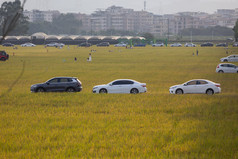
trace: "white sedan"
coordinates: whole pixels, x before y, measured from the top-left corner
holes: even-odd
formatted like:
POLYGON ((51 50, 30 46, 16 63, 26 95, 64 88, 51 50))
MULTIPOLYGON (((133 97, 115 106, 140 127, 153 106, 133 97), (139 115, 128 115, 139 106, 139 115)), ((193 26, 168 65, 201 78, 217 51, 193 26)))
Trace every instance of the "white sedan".
POLYGON ((238 73, 238 66, 235 65, 230 63, 222 63, 218 65, 216 69, 216 72, 219 73, 238 73))
POLYGON ((172 94, 180 94, 191 93, 206 94, 211 95, 215 93, 220 93, 221 91, 220 84, 216 83, 213 82, 208 80, 202 79, 195 79, 184 83, 184 84, 177 85, 170 87, 169 92, 172 94))
POLYGON ((182 47, 182 44, 178 43, 174 43, 174 44, 169 45, 172 47, 182 47))
POLYGON ((155 43, 157 44, 152 44, 153 47, 163 47, 164 45, 164 43, 155 43))
POLYGON ((124 43, 119 43, 114 45, 116 47, 126 47, 128 45, 124 43))
POLYGON ((147 83, 141 83, 134 80, 128 79, 117 79, 119 80, 115 80, 107 84, 94 86, 93 89, 93 93, 130 93, 132 94, 143 93, 147 91, 146 84, 147 83))
POLYGON ((183 46, 188 47, 196 47, 196 45, 192 43, 187 43, 183 46))
POLYGON ((36 45, 32 43, 25 43, 20 45, 23 47, 35 47, 36 45))
POLYGON ((220 59, 221 62, 238 62, 238 55, 231 55, 227 57, 225 57, 220 59))

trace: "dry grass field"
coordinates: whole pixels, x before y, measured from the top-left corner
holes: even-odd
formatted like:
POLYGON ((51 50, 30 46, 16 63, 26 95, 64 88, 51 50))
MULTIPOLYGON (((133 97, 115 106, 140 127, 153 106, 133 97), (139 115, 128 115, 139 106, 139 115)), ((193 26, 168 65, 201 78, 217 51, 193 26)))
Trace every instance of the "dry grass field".
MULTIPOLYGON (((34 48, 23 48, 19 46, 17 50, 0 47, 0 50, 6 50, 10 55, 10 59, 5 62, 0 62, 0 158, 45 158, 171 158, 175 159, 184 158, 210 159, 215 158, 238 158, 238 74, 216 74, 215 70, 220 58, 227 56, 224 48, 187 48, 183 47, 179 48, 164 47, 160 48, 151 47, 127 49, 114 47, 104 48, 93 47, 89 48, 79 48, 72 46, 61 49, 51 48, 46 49, 42 45, 34 48), (30 93, 31 84, 41 83, 55 76, 65 76, 78 77, 83 86, 83 91, 78 93, 30 93), (92 89, 95 85, 108 83, 119 78, 127 78, 136 80, 147 84, 148 92, 136 95, 126 94, 93 94, 92 89), (196 78, 210 80, 221 84, 222 92, 211 96, 194 94, 178 95, 169 95, 169 87, 176 84, 180 84, 196 78), (92 63, 86 61, 91 49, 97 49, 92 54, 92 63), (191 56, 197 49, 199 50, 199 56, 191 56), (74 61, 75 56, 78 60, 74 61)), ((229 53, 238 54, 238 48, 229 47, 229 53)))

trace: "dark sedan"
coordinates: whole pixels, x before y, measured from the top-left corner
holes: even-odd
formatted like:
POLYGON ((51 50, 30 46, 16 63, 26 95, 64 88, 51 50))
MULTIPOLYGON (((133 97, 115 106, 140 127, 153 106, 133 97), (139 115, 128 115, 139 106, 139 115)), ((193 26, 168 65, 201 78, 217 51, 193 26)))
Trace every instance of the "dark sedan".
POLYGON ((215 44, 209 42, 201 44, 201 47, 213 47, 213 45, 215 44))
POLYGON ((103 42, 96 45, 97 46, 106 46, 106 47, 110 46, 110 43, 108 42, 103 42))
POLYGON ((90 43, 85 42, 78 45, 81 47, 89 47, 93 45, 90 43))
POLYGON ((77 78, 73 77, 56 77, 49 80, 44 83, 32 85, 31 88, 31 92, 80 92, 82 89, 82 84, 77 78))
POLYGON ((215 46, 217 47, 225 47, 229 46, 225 43, 220 43, 215 46))
POLYGON ((2 46, 9 47, 13 47, 15 45, 11 43, 3 43, 2 46))

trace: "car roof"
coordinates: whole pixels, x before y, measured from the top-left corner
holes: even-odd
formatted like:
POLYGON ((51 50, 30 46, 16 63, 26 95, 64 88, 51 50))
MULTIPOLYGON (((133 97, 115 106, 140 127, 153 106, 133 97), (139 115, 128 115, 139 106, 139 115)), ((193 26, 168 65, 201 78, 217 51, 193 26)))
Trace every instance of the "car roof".
POLYGON ((211 81, 206 79, 193 79, 186 82, 192 81, 194 81, 197 80, 195 81, 200 80, 205 81, 213 83, 215 83, 211 81))
POLYGON ((130 79, 117 79, 111 82, 123 80, 127 80, 135 82, 139 82, 138 83, 140 82, 130 79))
POLYGON ((76 77, 54 77, 50 79, 59 78, 78 78, 76 77))

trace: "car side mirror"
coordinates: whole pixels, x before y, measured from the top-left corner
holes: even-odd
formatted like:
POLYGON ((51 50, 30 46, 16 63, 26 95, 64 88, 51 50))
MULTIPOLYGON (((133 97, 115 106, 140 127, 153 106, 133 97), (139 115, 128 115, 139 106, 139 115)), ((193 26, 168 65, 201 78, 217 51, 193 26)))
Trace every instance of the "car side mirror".
POLYGON ((184 86, 187 86, 187 84, 184 84, 184 86))
POLYGON ((109 84, 109 86, 112 86, 112 84, 109 84))

